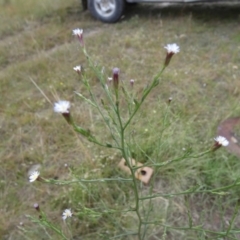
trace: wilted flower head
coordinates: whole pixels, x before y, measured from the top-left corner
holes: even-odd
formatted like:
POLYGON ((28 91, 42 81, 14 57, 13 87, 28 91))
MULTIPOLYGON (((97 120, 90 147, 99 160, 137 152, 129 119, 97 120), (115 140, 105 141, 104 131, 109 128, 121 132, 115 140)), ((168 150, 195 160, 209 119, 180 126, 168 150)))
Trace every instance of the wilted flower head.
POLYGON ((168 45, 164 47, 167 51, 167 53, 164 65, 166 66, 164 67, 168 66, 169 63, 173 55, 178 53, 180 50, 179 46, 175 43, 171 44, 166 44, 168 45))
POLYGON ((29 177, 29 182, 33 182, 37 180, 40 174, 40 172, 39 171, 35 171, 31 173, 29 177))
POLYGON ((71 209, 66 209, 63 211, 62 218, 64 220, 65 220, 69 217, 72 217, 72 214, 71 209))
POLYGON ((81 66, 79 65, 74 67, 73 66, 73 70, 77 72, 79 74, 81 71, 81 66))
POLYGON ((229 145, 229 141, 224 137, 223 136, 219 136, 215 138, 214 139, 216 143, 217 144, 221 146, 224 146, 225 147, 229 145))
POLYGON ((70 103, 69 101, 61 100, 55 103, 54 104, 54 111, 57 113, 65 114, 69 114, 70 110, 70 103))
POLYGON ((83 29, 82 29, 76 28, 78 29, 71 30, 73 31, 73 35, 77 36, 82 46, 84 45, 83 40, 83 29))

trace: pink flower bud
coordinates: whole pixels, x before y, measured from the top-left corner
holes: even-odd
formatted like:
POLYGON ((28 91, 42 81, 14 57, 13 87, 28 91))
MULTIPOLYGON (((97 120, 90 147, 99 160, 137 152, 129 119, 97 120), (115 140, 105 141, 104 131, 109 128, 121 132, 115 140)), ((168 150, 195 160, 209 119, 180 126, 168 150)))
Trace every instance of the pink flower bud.
POLYGON ((133 87, 135 80, 133 79, 131 79, 130 82, 131 87, 133 87))
POLYGON ((113 80, 114 88, 117 89, 118 89, 119 81, 119 77, 120 69, 118 68, 113 68, 113 72, 112 70, 113 74, 113 80))
POLYGON ((40 208, 38 203, 36 203, 35 202, 34 207, 37 211, 40 211, 40 208))

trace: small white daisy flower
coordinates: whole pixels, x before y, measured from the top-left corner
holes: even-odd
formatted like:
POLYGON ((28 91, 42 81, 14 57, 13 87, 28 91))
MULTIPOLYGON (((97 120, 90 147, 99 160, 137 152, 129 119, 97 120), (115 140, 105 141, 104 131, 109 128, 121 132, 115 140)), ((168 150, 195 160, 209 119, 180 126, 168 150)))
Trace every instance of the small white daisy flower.
POLYGON ((55 103, 54 104, 54 110, 55 112, 64 114, 69 113, 70 107, 70 103, 69 101, 61 100, 55 103))
POLYGON ((66 209, 63 211, 62 218, 64 220, 65 220, 69 217, 72 217, 72 214, 71 209, 66 209))
POLYGON ((71 30, 73 31, 73 35, 80 37, 81 37, 83 33, 83 29, 76 28, 78 29, 71 30))
POLYGON ((179 46, 175 43, 171 44, 166 44, 168 45, 164 47, 167 51, 168 54, 171 54, 169 53, 174 54, 178 54, 176 53, 180 52, 180 50, 179 46))
POLYGON ((75 67, 73 67, 73 70, 79 73, 80 71, 81 73, 81 66, 79 65, 75 67))
POLYGON ((73 35, 77 36, 81 45, 84 46, 83 37, 83 29, 78 29, 80 28, 72 30, 73 34, 73 35))
POLYGON ((229 141, 224 137, 223 136, 219 136, 213 139, 217 142, 216 143, 225 147, 229 145, 229 141))
POLYGON ((35 171, 31 173, 29 177, 29 182, 33 182, 37 180, 40 174, 40 172, 39 171, 35 171))

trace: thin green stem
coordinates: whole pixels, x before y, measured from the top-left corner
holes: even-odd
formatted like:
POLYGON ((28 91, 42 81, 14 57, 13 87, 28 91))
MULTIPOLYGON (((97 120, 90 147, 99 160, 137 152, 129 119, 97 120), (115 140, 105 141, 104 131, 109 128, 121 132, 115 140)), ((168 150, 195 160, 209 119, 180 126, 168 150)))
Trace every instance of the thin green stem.
POLYGON ((68 239, 63 233, 63 232, 56 227, 50 222, 47 220, 45 215, 42 211, 41 213, 41 217, 43 218, 37 219, 29 215, 26 216, 28 217, 33 221, 31 222, 39 223, 41 225, 49 228, 56 232, 57 234, 63 238, 63 239, 68 240, 68 239))
POLYGON ((142 97, 141 102, 137 104, 135 109, 134 111, 128 120, 125 124, 124 128, 122 129, 125 130, 130 123, 132 119, 135 115, 143 103, 146 98, 153 88, 157 86, 159 82, 159 78, 163 72, 165 68, 165 65, 162 69, 154 78, 151 85, 146 89, 145 90, 142 97))
MULTIPOLYGON (((202 232, 203 231, 209 233, 214 234, 218 236, 224 237, 226 234, 226 232, 217 232, 210 230, 204 229, 200 226, 193 227, 189 228, 191 227, 176 227, 163 224, 159 223, 160 226, 166 227, 170 229, 183 230, 198 231, 202 232)), ((240 231, 238 231, 232 230, 231 233, 239 233, 240 231)), ((227 237, 230 239, 235 239, 235 240, 237 239, 229 236, 227 237)))
POLYGON ((135 171, 131 165, 129 159, 130 155, 128 149, 125 145, 125 141, 124 130, 122 122, 120 115, 120 112, 118 103, 116 104, 117 110, 117 116, 119 121, 120 129, 120 134, 122 153, 124 158, 131 172, 132 179, 134 188, 133 187, 135 199, 135 210, 139 221, 138 226, 138 236, 139 240, 141 240, 141 225, 142 225, 141 221, 141 216, 139 210, 139 201, 138 188, 137 181, 135 177, 135 171))
MULTIPOLYGON (((109 100, 114 111, 115 113, 116 111, 116 109, 114 104, 113 101, 112 97, 108 90, 104 84, 104 82, 102 78, 102 74, 97 70, 87 52, 85 48, 83 48, 83 51, 88 61, 89 65, 91 68, 95 73, 100 80, 102 87, 105 91, 107 94, 109 100)), ((108 121, 104 115, 100 107, 99 106, 98 102, 95 97, 91 90, 90 86, 88 84, 88 90, 92 99, 94 102, 95 106, 100 114, 105 123, 109 130, 111 134, 111 136, 117 145, 118 145, 118 142, 116 138, 108 121)), ((99 145, 99 142, 97 142, 95 143, 99 145)), ((103 146, 105 145, 100 145, 103 146)))
POLYGON ((179 193, 161 194, 161 193, 149 196, 146 196, 139 199, 142 200, 149 199, 153 198, 156 198, 160 196, 165 197, 171 197, 181 195, 191 194, 198 193, 208 193, 220 195, 225 195, 229 193, 222 192, 230 189, 231 189, 235 187, 240 186, 240 182, 235 181, 233 184, 226 186, 209 190, 195 190, 201 188, 201 186, 196 188, 196 187, 193 188, 179 193))
POLYGON ((86 57, 88 61, 89 65, 91 68, 95 73, 98 78, 99 79, 103 89, 104 89, 107 94, 109 100, 111 104, 115 111, 116 111, 116 110, 113 99, 111 95, 110 93, 109 95, 109 91, 106 91, 106 88, 104 79, 102 78, 102 74, 100 72, 93 63, 85 48, 84 47, 83 52, 86 57))
POLYGON ((131 182, 132 180, 133 179, 117 178, 109 178, 93 179, 88 180, 86 179, 79 179, 67 181, 61 180, 47 179, 41 178, 41 182, 46 183, 48 183, 56 185, 67 185, 75 183, 99 183, 112 182, 116 181, 127 182, 131 182))
POLYGON ((176 162, 187 159, 195 158, 199 158, 212 152, 211 148, 210 150, 208 150, 204 152, 197 155, 188 155, 191 153, 187 153, 184 155, 175 159, 170 160, 162 162, 163 163, 150 163, 152 164, 147 163, 142 165, 142 166, 137 167, 133 168, 136 169, 141 168, 146 166, 151 167, 155 167, 157 168, 168 165, 174 162, 176 162))
POLYGON ((115 142, 117 146, 118 144, 118 142, 113 132, 112 133, 112 129, 110 125, 108 120, 106 118, 101 110, 101 108, 100 108, 98 103, 97 100, 96 100, 94 95, 91 91, 90 89, 89 91, 90 95, 94 102, 95 102, 96 106, 97 109, 105 123, 109 130, 111 134, 111 136, 115 142))
POLYGON ((111 238, 109 239, 114 239, 121 238, 121 240, 123 236, 124 237, 131 235, 136 235, 139 233, 135 232, 126 232, 128 233, 121 234, 111 238))
POLYGON ((169 108, 170 104, 169 105, 168 103, 167 108, 164 113, 163 122, 163 127, 160 133, 160 135, 157 141, 158 143, 157 147, 158 151, 158 155, 157 155, 159 158, 159 155, 162 150, 160 146, 161 146, 161 142, 163 134, 166 129, 166 123, 169 112, 169 108))
POLYGON ((237 202, 235 207, 234 212, 230 221, 230 222, 229 226, 226 232, 226 236, 225 234, 226 238, 227 236, 230 237, 228 236, 232 228, 232 226, 236 218, 239 211, 240 206, 239 203, 240 202, 237 202))

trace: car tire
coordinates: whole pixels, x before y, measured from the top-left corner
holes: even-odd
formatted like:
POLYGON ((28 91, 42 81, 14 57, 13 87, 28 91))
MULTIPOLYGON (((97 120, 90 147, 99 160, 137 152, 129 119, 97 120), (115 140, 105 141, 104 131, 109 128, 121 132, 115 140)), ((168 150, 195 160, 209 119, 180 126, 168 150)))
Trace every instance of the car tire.
POLYGON ((94 18, 106 23, 113 23, 118 21, 122 15, 124 11, 125 7, 125 0, 88 0, 88 9, 94 18))
POLYGON ((83 11, 87 10, 88 6, 87 5, 87 0, 83 0, 81 1, 82 3, 82 7, 83 11))

